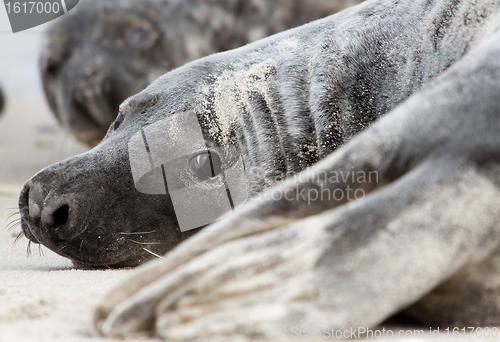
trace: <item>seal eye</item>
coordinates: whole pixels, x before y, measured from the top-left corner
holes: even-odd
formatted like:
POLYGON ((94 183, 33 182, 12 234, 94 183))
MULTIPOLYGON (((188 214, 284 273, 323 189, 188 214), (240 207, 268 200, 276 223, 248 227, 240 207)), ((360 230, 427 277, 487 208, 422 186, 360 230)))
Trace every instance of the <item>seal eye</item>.
POLYGON ((132 47, 137 48, 145 48, 150 46, 152 38, 152 35, 148 29, 144 27, 140 26, 136 26, 128 29, 125 36, 127 44, 132 47))
POLYGON ((190 159, 189 164, 194 173, 198 176, 199 179, 203 181, 216 179, 220 174, 222 170, 222 163, 218 155, 212 152, 209 151, 196 155, 190 159))
POLYGON ((112 132, 116 131, 124 120, 123 114, 119 113, 112 126, 111 131, 112 132))

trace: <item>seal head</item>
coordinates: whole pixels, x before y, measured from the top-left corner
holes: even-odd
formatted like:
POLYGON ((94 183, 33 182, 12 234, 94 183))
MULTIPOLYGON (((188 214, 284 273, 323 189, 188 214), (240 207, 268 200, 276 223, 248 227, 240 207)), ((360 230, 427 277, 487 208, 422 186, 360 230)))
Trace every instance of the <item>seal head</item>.
POLYGON ((81 4, 76 12, 65 16, 53 26, 47 38, 40 61, 41 71, 44 89, 50 106, 60 123, 65 127, 79 140, 94 147, 103 137, 116 116, 119 104, 125 99, 143 89, 157 77, 169 70, 166 60, 170 57, 167 39, 159 27, 160 11, 150 2, 136 2, 126 1, 117 6, 116 1, 96 2, 89 1, 81 4))
POLYGON ((72 260, 76 267, 119 267, 134 266, 164 253, 184 239, 195 233, 198 229, 180 232, 168 194, 159 196, 139 192, 135 188, 130 165, 127 141, 138 129, 133 124, 131 127, 124 126, 92 150, 43 169, 25 184, 20 194, 19 205, 24 235, 32 242, 42 244, 57 253, 72 260))

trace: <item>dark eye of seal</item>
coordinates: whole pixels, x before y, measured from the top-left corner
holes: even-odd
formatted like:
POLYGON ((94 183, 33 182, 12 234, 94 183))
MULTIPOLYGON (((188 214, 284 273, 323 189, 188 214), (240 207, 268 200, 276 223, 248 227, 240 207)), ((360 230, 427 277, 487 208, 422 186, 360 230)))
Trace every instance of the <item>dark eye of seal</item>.
POLYGON ((113 132, 117 130, 120 126, 124 119, 123 115, 120 113, 119 113, 112 126, 111 132, 113 132))
POLYGON ((199 179, 203 181, 208 180, 213 180, 218 177, 222 170, 222 164, 220 159, 218 155, 212 152, 209 151, 196 155, 190 159, 189 164, 194 173, 198 176, 199 179))
POLYGON ((151 37, 150 31, 145 28, 140 26, 136 26, 128 29, 125 35, 127 44, 135 48, 142 48, 146 46, 150 43, 151 37))

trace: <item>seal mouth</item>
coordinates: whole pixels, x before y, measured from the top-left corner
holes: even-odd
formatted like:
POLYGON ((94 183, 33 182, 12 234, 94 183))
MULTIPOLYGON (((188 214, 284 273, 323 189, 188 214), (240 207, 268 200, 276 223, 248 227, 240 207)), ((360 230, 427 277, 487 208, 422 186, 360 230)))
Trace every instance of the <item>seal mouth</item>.
POLYGON ((78 260, 72 257, 63 255, 69 258, 72 262, 75 268, 80 269, 107 269, 130 268, 138 266, 143 263, 152 259, 156 257, 151 255, 136 253, 136 255, 132 257, 125 257, 119 261, 114 260, 114 261, 110 263, 102 262, 103 261, 95 262, 86 262, 82 260, 78 260))

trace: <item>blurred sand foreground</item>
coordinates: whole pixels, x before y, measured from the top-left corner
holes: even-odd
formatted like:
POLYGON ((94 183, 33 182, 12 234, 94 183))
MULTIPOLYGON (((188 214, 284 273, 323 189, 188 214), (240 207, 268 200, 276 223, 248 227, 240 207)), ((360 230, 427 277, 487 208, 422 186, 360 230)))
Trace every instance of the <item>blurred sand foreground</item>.
MULTIPOLYGON (((32 253, 28 258, 27 251, 28 242, 23 236, 14 246, 14 241, 20 230, 18 226, 8 232, 5 228, 7 224, 20 216, 7 217, 17 211, 17 196, 23 183, 43 167, 68 157, 85 151, 86 147, 79 144, 70 136, 59 129, 44 100, 37 67, 38 51, 45 26, 15 34, 11 33, 4 6, 0 3, 0 81, 7 100, 7 107, 0 120, 0 342, 52 342, 111 341, 98 336, 91 324, 93 309, 105 293, 129 274, 132 270, 84 271, 73 269, 70 261, 51 252, 45 248, 32 245, 32 253)), ((437 338, 430 338, 427 331, 425 338, 409 339, 431 341, 437 338)), ((157 341, 157 339, 137 338, 134 341, 157 341)), ((461 338, 452 340, 471 340, 461 338)), ((299 338, 294 340, 312 340, 299 338)))

